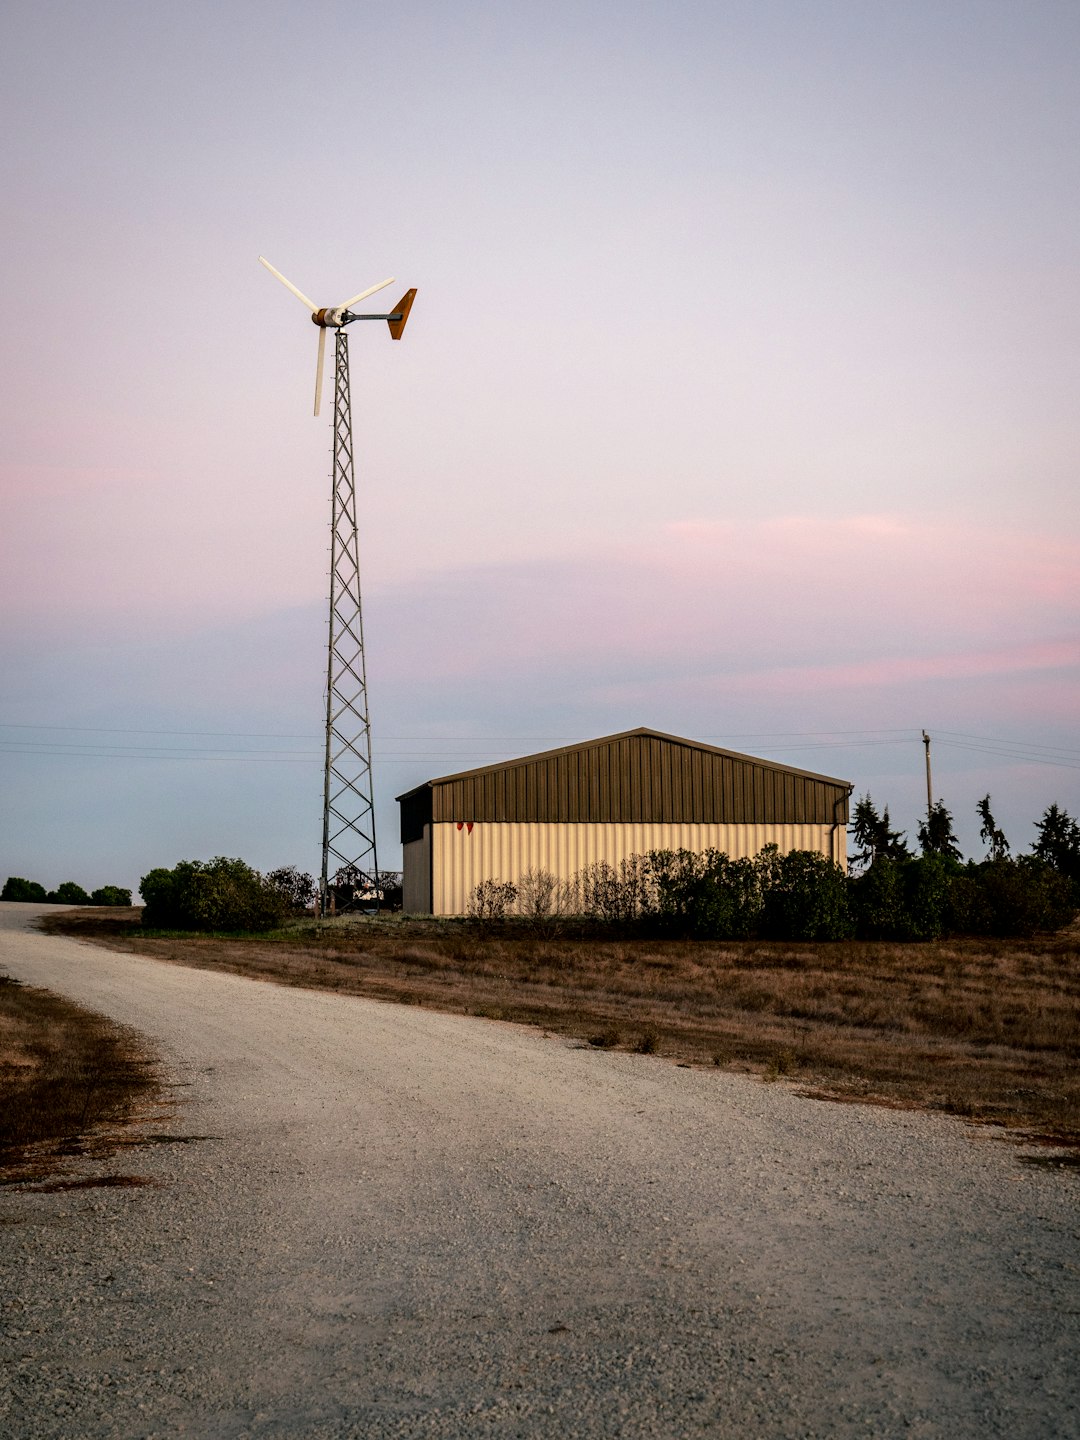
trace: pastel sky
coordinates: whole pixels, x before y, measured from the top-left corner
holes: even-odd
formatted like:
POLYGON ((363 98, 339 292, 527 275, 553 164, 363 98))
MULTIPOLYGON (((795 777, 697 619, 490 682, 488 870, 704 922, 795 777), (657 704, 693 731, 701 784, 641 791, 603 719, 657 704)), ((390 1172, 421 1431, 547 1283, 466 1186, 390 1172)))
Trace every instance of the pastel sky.
POLYGON ((783 0, 402 4, 10 0, 0 20, 4 325, 0 333, 0 875, 134 885, 151 866, 221 853, 318 869, 330 434, 310 413, 316 338, 302 308, 256 262, 262 253, 319 303, 333 303, 390 274, 420 292, 403 342, 391 345, 382 326, 353 327, 353 382, 381 859, 398 860, 395 795, 432 775, 643 724, 850 779, 913 834, 925 797, 921 728, 933 734, 934 781, 970 854, 981 854, 973 806, 985 792, 1018 850, 1052 800, 1080 813, 1080 253, 1080 8, 1071 0, 783 0))

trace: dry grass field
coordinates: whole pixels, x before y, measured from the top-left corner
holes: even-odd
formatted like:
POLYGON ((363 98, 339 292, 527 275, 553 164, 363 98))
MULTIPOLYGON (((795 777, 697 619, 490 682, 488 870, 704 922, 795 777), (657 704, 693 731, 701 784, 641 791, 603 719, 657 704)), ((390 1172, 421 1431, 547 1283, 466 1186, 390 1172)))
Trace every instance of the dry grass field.
POLYGON ((62 911, 45 922, 50 930, 192 966, 214 968, 289 985, 327 989, 535 1025, 594 1045, 661 1054, 679 1063, 720 1067, 791 1079, 815 1096, 932 1108, 1004 1125, 1060 1143, 1080 1147, 1080 929, 1030 941, 957 940, 930 944, 858 943, 717 943, 545 936, 523 929, 480 931, 465 922, 352 918, 321 924, 302 922, 266 937, 186 936, 142 933, 137 910, 62 911))
POLYGON ((57 1153, 78 1153, 85 1133, 104 1123, 127 1120, 138 1102, 155 1092, 157 1083, 152 1059, 133 1033, 50 992, 23 985, 0 975, 0 1167, 30 1173, 57 1153))

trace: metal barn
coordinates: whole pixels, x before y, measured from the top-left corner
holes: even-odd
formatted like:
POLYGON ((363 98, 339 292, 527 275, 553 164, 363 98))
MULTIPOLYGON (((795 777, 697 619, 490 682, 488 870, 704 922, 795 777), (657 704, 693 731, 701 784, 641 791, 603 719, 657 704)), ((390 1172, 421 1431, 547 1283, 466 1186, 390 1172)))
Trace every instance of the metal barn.
POLYGON ((483 880, 517 881, 526 871, 544 869, 565 880, 600 859, 616 865, 624 858, 653 849, 719 849, 734 857, 751 856, 771 842, 784 851, 806 849, 821 852, 846 868, 846 833, 851 783, 642 728, 427 781, 399 798, 404 859, 404 911, 440 915, 465 914, 471 892, 483 880))

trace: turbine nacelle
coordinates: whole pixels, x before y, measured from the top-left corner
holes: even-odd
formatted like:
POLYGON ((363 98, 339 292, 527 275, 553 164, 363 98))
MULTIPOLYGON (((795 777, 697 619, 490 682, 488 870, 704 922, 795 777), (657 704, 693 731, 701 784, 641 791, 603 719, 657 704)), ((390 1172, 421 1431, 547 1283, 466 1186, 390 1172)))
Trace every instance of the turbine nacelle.
POLYGON ((341 328, 349 319, 353 318, 346 307, 340 307, 324 308, 314 311, 311 316, 312 322, 316 325, 323 328, 341 328))

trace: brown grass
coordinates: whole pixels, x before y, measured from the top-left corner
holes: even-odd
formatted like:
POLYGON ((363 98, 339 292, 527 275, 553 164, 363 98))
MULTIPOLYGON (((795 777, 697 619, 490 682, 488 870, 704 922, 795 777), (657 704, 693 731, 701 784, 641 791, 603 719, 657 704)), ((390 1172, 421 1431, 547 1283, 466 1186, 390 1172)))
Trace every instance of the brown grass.
POLYGON ((47 1166, 48 1157, 78 1151, 86 1134, 105 1123, 127 1120, 140 1100, 154 1092, 157 1083, 151 1059, 133 1032, 45 990, 25 986, 0 975, 0 1167, 26 1169, 30 1150, 34 1151, 33 1167, 47 1166))
POLYGON ((334 990, 542 1026, 597 1046, 661 1054, 679 1061, 795 1079, 812 1095, 945 1110, 977 1120, 994 1121, 1074 1145, 1080 1138, 1080 930, 1028 941, 956 940, 923 945, 861 942, 807 944, 546 938, 519 929, 481 934, 463 922, 395 919, 302 923, 266 938, 143 934, 132 911, 67 911, 48 917, 47 928, 184 964, 228 971, 290 985, 334 990))

